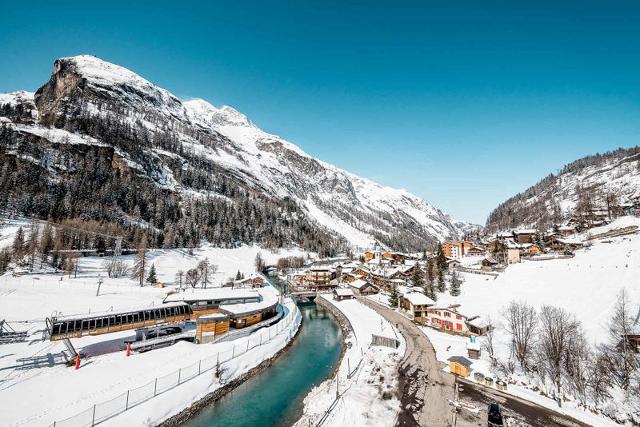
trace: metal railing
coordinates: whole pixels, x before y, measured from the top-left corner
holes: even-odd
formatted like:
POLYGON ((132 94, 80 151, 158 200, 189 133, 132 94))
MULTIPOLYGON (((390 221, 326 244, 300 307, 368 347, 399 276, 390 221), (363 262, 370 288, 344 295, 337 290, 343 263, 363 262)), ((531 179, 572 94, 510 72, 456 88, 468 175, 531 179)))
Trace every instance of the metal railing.
POLYGON ((52 427, 87 427, 94 426, 126 411, 200 375, 214 369, 220 369, 221 365, 245 354, 252 349, 269 342, 283 333, 287 333, 290 340, 301 321, 301 313, 294 303, 294 309, 285 316, 283 320, 269 327, 262 329, 244 343, 234 344, 231 350, 219 352, 214 356, 200 360, 166 375, 155 379, 134 389, 130 389, 111 399, 94 405, 71 417, 53 422, 52 427))

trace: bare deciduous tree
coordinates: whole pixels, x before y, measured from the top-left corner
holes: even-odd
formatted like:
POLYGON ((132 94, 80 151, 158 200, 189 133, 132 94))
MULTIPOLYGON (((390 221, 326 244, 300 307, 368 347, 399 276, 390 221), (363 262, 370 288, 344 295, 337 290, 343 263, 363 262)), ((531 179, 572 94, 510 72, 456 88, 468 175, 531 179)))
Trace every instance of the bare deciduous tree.
POLYGON ((608 350, 609 356, 616 366, 613 371, 615 383, 626 391, 629 387, 631 376, 640 364, 638 358, 633 349, 630 345, 627 338, 632 332, 634 322, 632 308, 626 290, 623 289, 619 294, 615 309, 609 325, 609 341, 608 350))
POLYGON ((187 286, 191 286, 193 288, 197 287, 197 286, 200 281, 200 271, 196 268, 192 268, 194 269, 190 269, 186 272, 185 279, 185 283, 187 286))
POLYGON ((528 371, 528 359, 530 358, 534 343, 537 326, 537 316, 535 308, 524 302, 518 302, 512 301, 504 312, 505 328, 511 337, 511 345, 513 353, 515 357, 524 371, 528 371))
POLYGON ((538 368, 544 368, 555 386, 559 405, 561 392, 563 368, 567 356, 567 352, 571 343, 579 332, 579 324, 572 315, 565 310, 561 308, 546 305, 542 307, 539 317, 538 349, 543 366, 538 368))

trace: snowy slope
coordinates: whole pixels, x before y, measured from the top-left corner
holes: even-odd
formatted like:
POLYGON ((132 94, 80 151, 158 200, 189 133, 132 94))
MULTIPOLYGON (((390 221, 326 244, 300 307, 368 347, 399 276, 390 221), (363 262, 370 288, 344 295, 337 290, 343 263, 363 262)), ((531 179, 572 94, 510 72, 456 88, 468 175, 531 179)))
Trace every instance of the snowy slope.
POLYGON ((591 199, 596 208, 605 208, 607 195, 615 195, 617 203, 627 203, 640 197, 640 149, 637 147, 628 149, 621 149, 608 153, 585 157, 565 166, 558 174, 550 175, 528 189, 504 202, 491 213, 486 224, 491 231, 526 226, 547 225, 560 222, 574 214, 578 201, 578 189, 584 192, 588 191, 591 199))
MULTIPOLYGON (((38 109, 39 125, 50 128, 68 122, 78 116, 107 117, 112 114, 134 126, 142 126, 151 134, 168 132, 180 142, 182 150, 201 157, 218 165, 230 175, 245 182, 249 187, 268 196, 293 200, 304 210, 310 219, 349 241, 354 246, 367 247, 378 241, 389 247, 404 239, 414 249, 461 232, 469 225, 456 221, 422 199, 404 190, 389 188, 347 172, 312 157, 290 142, 261 130, 243 114, 228 106, 217 108, 201 99, 182 101, 164 89, 158 87, 129 70, 88 55, 57 59, 50 81, 33 94, 17 93, 0 97, 0 103, 34 102, 38 109)), ((161 165, 154 169, 154 180, 165 188, 192 195, 194 190, 181 185, 161 165)), ((157 150, 153 163, 159 164, 164 156, 181 159, 181 153, 157 150)), ((119 153, 127 160, 126 153, 119 153)))
MULTIPOLYGON (((452 297, 448 294, 439 294, 438 304, 460 303, 462 312, 468 315, 478 315, 489 316, 496 320, 500 320, 502 311, 511 300, 524 301, 538 308, 545 304, 560 306, 576 316, 582 323, 590 341, 598 343, 607 340, 607 323, 612 313, 620 290, 625 288, 634 306, 640 308, 640 287, 637 280, 640 275, 640 233, 603 240, 593 239, 589 248, 576 251, 575 258, 540 261, 529 261, 511 265, 495 279, 488 276, 472 274, 463 274, 462 294, 458 297, 452 297)), ((591 229, 590 233, 594 234, 612 229, 636 225, 640 226, 640 218, 632 217, 622 217, 606 227, 591 229)))

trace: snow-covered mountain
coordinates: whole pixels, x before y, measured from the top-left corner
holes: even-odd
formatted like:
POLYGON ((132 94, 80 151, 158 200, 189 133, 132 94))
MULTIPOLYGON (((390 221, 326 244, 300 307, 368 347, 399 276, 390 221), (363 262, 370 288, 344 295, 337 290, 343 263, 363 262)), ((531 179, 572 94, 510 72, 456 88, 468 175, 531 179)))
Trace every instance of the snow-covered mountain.
POLYGON ((580 209, 580 202, 593 210, 607 210, 638 202, 640 195, 640 146, 627 149, 620 149, 607 153, 584 157, 565 166, 556 174, 549 175, 533 186, 499 205, 490 215, 487 222, 487 228, 491 231, 515 228, 522 226, 538 226, 543 228, 552 224, 557 224, 571 217, 580 209))
POLYGON ((61 145, 107 146, 113 149, 112 169, 152 180, 158 188, 180 195, 181 201, 219 196, 231 202, 226 185, 227 181, 263 198, 295 204, 296 221, 305 218, 318 227, 343 238, 354 246, 367 247, 377 241, 384 245, 401 249, 417 249, 465 230, 468 224, 456 221, 422 199, 406 191, 382 186, 370 180, 352 174, 312 157, 290 142, 261 130, 243 114, 228 106, 217 108, 202 99, 183 101, 164 89, 156 86, 129 70, 91 56, 77 56, 56 60, 50 80, 34 94, 23 92, 0 95, 0 105, 10 105, 1 116, 12 136, 4 136, 5 153, 46 167, 49 181, 69 172, 68 157, 57 151, 61 145), (22 151, 11 146, 7 138, 19 139, 22 151), (39 151, 28 145, 26 140, 39 144, 39 151), (117 139, 118 132, 128 136, 117 139), (208 174, 216 177, 213 185, 208 174))

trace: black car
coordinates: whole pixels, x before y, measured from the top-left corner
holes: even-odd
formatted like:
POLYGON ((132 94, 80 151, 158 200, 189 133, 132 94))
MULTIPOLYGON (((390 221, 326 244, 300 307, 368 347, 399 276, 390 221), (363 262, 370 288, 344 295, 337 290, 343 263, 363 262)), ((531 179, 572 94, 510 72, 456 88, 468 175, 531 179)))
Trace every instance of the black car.
POLYGON ((488 410, 488 427, 499 427, 504 426, 503 418, 502 414, 501 409, 498 403, 494 402, 489 405, 488 410))

